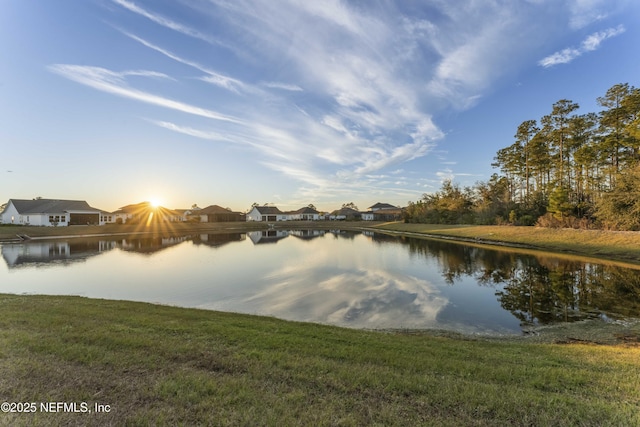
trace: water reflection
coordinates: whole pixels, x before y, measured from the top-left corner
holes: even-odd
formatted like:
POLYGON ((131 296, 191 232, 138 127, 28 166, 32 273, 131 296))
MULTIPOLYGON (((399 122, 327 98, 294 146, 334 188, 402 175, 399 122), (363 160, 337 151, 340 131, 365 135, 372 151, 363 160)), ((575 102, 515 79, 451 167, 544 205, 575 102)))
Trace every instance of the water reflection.
POLYGON ((77 239, 38 241, 0 246, 7 269, 0 272, 0 292, 79 294, 94 297, 124 299, 269 315, 287 319, 326 323, 358 328, 442 328, 468 332, 519 333, 523 326, 567 322, 588 318, 611 319, 640 316, 640 277, 639 270, 552 256, 524 254, 440 241, 409 238, 376 233, 338 230, 269 230, 244 233, 219 233, 176 236, 77 239), (40 272, 44 266, 52 267, 46 277, 40 272))
POLYGON ((235 241, 241 241, 245 239, 245 233, 221 233, 219 234, 204 234, 180 236, 166 236, 113 238, 98 238, 33 241, 21 244, 10 244, 0 246, 0 251, 5 262, 10 269, 34 266, 43 267, 47 266, 68 265, 75 262, 81 262, 108 251, 118 249, 128 252, 150 255, 190 240, 195 244, 216 247, 235 241))
POLYGON ((437 259, 445 282, 452 286, 463 277, 473 277, 480 286, 490 286, 496 288, 496 295, 502 306, 525 324, 545 324, 557 322, 567 322, 606 315, 615 318, 640 316, 640 275, 638 270, 611 265, 593 263, 542 255, 530 255, 441 242, 430 242, 426 244, 420 240, 408 239, 409 248, 412 253, 437 259))

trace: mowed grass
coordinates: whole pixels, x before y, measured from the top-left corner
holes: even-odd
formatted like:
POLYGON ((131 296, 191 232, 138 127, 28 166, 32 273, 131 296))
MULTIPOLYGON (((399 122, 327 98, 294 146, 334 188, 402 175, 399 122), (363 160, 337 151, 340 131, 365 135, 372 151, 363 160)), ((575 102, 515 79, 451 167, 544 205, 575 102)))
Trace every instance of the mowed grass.
POLYGON ((484 243, 523 246, 552 252, 577 254, 636 263, 640 263, 640 232, 623 232, 596 230, 562 229, 535 227, 457 225, 410 224, 397 222, 378 225, 376 228, 398 232, 413 233, 418 233, 426 235, 466 239, 484 243))
POLYGON ((110 405, 110 413, 70 413, 0 414, 0 425, 25 426, 76 425, 227 425, 320 426, 407 425, 479 426, 640 425, 640 348, 624 346, 537 344, 525 342, 504 342, 353 330, 320 325, 282 321, 273 318, 76 297, 0 295, 0 400, 18 402, 84 402, 110 405))

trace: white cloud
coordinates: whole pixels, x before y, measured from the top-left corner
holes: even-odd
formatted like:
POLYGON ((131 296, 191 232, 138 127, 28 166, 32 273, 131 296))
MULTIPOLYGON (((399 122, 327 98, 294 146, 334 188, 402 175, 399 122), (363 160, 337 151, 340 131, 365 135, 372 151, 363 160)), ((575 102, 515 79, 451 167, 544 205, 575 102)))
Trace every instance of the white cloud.
POLYGON ((264 82, 263 85, 270 88, 279 89, 296 92, 300 91, 304 91, 303 90, 300 86, 294 84, 290 84, 277 82, 264 82))
POLYGON ((146 18, 156 23, 157 24, 188 36, 203 40, 212 43, 216 43, 216 41, 204 34, 185 25, 181 24, 157 14, 150 12, 130 1, 126 0, 111 0, 115 3, 125 8, 130 11, 146 18))
POLYGON ((546 57, 539 61, 539 65, 547 68, 555 65, 568 63, 572 61, 576 58, 582 55, 582 51, 572 48, 567 48, 560 51, 554 53, 546 57))
MULTIPOLYGON (((398 177, 373 179, 366 176, 393 174, 389 170, 400 168, 404 162, 435 154, 436 144, 443 144, 445 136, 432 117, 444 109, 468 109, 479 103, 492 84, 518 65, 531 62, 531 51, 565 29, 569 16, 598 16, 591 13, 601 7, 603 2, 571 0, 558 10, 549 0, 530 0, 526 2, 461 0, 457 2, 431 0, 426 9, 414 2, 379 2, 362 4, 337 0, 318 2, 287 0, 276 2, 245 0, 212 0, 182 4, 181 24, 159 4, 138 0, 111 0, 123 14, 155 23, 135 29, 138 33, 154 27, 144 38, 119 28, 120 33, 160 54, 157 64, 167 63, 171 72, 144 75, 167 79, 175 75, 176 63, 191 67, 198 75, 185 77, 179 82, 185 90, 184 103, 163 95, 165 87, 154 86, 154 93, 133 87, 135 75, 96 67, 73 65, 54 65, 49 68, 62 76, 101 91, 196 116, 187 120, 178 114, 167 120, 149 120, 157 126, 204 140, 243 144, 251 148, 252 160, 300 183, 297 195, 358 193, 366 195, 378 190, 395 191, 392 184, 405 182, 398 177), (165 36, 168 29, 178 34, 178 42, 165 36), (196 10, 198 19, 188 20, 196 10), (562 13, 556 20, 545 19, 556 15, 562 13)), ((619 33, 617 29, 592 34, 580 47, 558 52, 547 61, 551 63, 570 62, 585 51, 596 49, 604 40, 619 33)), ((450 176, 454 172, 444 169, 438 176, 450 176)))
POLYGON ((596 50, 600 46, 601 42, 612 37, 619 35, 625 32, 625 29, 623 25, 619 25, 618 27, 606 29, 606 30, 594 33, 588 36, 581 44, 582 50, 586 52, 596 50))
POLYGON ((185 59, 144 39, 126 31, 119 29, 118 30, 128 37, 151 49, 156 51, 173 60, 196 69, 206 74, 206 76, 200 79, 204 81, 221 87, 236 93, 241 91, 252 92, 256 92, 256 89, 251 87, 240 80, 229 77, 208 68, 198 63, 198 62, 185 59))
POLYGON ((541 66, 547 68, 555 65, 568 63, 588 52, 598 49, 603 41, 621 34, 625 32, 624 25, 620 25, 615 28, 610 28, 603 31, 593 33, 587 36, 582 42, 579 48, 566 48, 560 51, 554 53, 544 58, 537 63, 541 66))
MULTIPOLYGON (((215 120, 236 123, 241 123, 239 119, 210 110, 184 103, 135 89, 129 87, 124 78, 128 75, 142 75, 141 71, 134 71, 116 72, 99 67, 62 64, 56 64, 48 67, 48 69, 64 77, 95 89, 115 95, 162 107, 215 120)), ((153 73, 155 77, 157 73, 153 73)))
POLYGON ((573 0, 569 2, 570 14, 569 24, 571 29, 581 29, 594 22, 600 21, 607 17, 607 8, 611 7, 612 0, 573 0))

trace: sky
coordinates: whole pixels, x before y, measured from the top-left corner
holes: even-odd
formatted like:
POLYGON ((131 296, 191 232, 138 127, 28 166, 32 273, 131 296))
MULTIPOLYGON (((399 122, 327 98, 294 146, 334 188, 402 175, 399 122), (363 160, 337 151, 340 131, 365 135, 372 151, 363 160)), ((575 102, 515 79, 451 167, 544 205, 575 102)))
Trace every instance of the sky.
POLYGON ((581 105, 577 113, 600 112, 596 99, 618 82, 640 87, 640 2, 633 0, 437 0, 414 1, 336 0, 317 1, 295 0, 0 0, 0 204, 11 198, 79 199, 108 212, 140 201, 156 201, 169 208, 216 205, 246 212, 252 203, 273 204, 287 211, 312 204, 326 212, 353 201, 362 211, 377 202, 403 206, 439 189, 445 178, 467 187, 498 172, 490 166, 497 150, 512 144, 518 124, 548 114, 556 101, 566 98, 581 105))

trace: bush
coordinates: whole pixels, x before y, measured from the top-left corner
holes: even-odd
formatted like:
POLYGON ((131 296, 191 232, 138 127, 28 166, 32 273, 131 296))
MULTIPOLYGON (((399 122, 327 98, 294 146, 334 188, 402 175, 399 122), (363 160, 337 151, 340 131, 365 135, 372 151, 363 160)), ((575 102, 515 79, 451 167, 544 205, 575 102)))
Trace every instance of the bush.
POLYGON ((591 229, 596 228, 594 223, 590 219, 584 218, 578 218, 574 216, 566 216, 559 218, 551 213, 547 213, 536 220, 535 224, 536 226, 548 228, 562 228, 585 229, 591 229))

